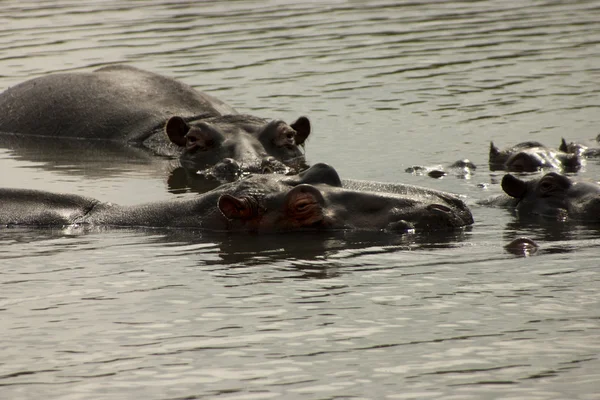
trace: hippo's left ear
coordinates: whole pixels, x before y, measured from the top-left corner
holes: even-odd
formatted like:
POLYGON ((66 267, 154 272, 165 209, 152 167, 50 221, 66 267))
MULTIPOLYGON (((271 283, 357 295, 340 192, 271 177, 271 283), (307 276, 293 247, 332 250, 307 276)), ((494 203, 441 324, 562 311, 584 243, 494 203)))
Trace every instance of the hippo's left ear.
POLYGON ((303 145, 306 140, 310 134, 311 130, 310 120, 306 117, 302 116, 302 117, 298 118, 295 122, 290 125, 296 132, 295 139, 296 145, 303 145))
POLYGON ((253 207, 249 198, 238 198, 224 193, 218 200, 218 208, 225 217, 229 219, 241 219, 245 220, 253 218, 257 215, 257 207, 253 207))
POLYGON ((165 126, 165 132, 169 138, 171 142, 181 147, 186 146, 186 140, 185 136, 188 132, 190 128, 183 118, 176 116, 172 116, 167 122, 165 126))
POLYGON ((519 199, 524 197, 526 193, 527 189, 527 184, 523 181, 510 174, 508 174, 503 177, 501 184, 502 188, 505 192, 505 193, 514 198, 518 198, 519 199))

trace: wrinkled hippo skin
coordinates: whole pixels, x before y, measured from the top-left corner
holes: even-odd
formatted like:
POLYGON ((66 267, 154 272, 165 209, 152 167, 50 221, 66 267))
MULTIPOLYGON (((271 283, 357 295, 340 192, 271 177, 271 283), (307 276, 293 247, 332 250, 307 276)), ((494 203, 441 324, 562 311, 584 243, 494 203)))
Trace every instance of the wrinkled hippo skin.
POLYGON ((239 114, 235 109, 220 100, 173 79, 129 66, 116 65, 101 68, 90 73, 57 73, 33 79, 10 88, 0 94, 0 132, 16 134, 97 140, 114 140, 145 148, 157 155, 181 158, 182 165, 193 172, 224 162, 235 165, 239 171, 264 172, 289 172, 287 164, 294 168, 305 168, 301 147, 310 133, 310 122, 303 116, 290 125, 278 120, 273 121, 248 115, 239 114))
POLYGON ((563 175, 552 172, 540 178, 527 181, 522 180, 512 175, 508 174, 503 177, 501 185, 506 194, 493 199, 486 204, 490 205, 503 206, 514 208, 520 218, 526 218, 532 216, 541 216, 561 221, 572 220, 586 222, 600 222, 600 185, 587 182, 576 182, 563 175))
POLYGON ((512 147, 502 150, 498 149, 492 142, 490 143, 489 160, 489 167, 491 171, 502 170, 512 172, 534 172, 543 169, 554 169, 569 172, 575 172, 581 168, 581 160, 578 154, 568 153, 562 151, 549 148, 538 142, 532 141, 520 143, 512 147))
POLYGON ((394 192, 377 191, 386 186, 366 186, 365 191, 341 187, 342 182, 334 169, 326 164, 318 164, 303 172, 293 176, 275 175, 252 175, 235 182, 222 185, 210 192, 189 198, 131 206, 119 206, 76 195, 60 194, 32 190, 0 189, 0 224, 7 226, 62 226, 67 225, 141 227, 168 227, 191 228, 212 231, 236 231, 269 232, 316 230, 356 230, 397 232, 443 230, 453 229, 473 224, 471 212, 457 196, 433 190, 412 187, 394 192))

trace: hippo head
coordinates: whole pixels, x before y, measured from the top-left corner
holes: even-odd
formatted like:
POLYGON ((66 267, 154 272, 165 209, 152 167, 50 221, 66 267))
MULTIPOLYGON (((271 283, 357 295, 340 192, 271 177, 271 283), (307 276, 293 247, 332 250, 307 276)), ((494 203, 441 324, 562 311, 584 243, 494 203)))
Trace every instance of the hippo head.
POLYGON ((218 179, 233 180, 246 173, 294 173, 306 168, 305 158, 301 149, 310 133, 310 122, 305 116, 290 125, 278 120, 268 122, 264 119, 246 115, 229 115, 221 117, 215 117, 188 123, 181 117, 170 117, 165 126, 165 131, 171 142, 182 149, 180 160, 183 167, 187 170, 215 176, 218 179))
POLYGON ((539 215, 561 220, 573 219, 578 220, 587 220, 600 221, 600 186, 585 182, 574 182, 566 176, 551 172, 538 179, 524 181, 510 174, 504 176, 501 184, 504 191, 510 196, 518 200, 516 208, 520 216, 539 215))
POLYGON ((565 139, 561 137, 561 143, 558 149, 559 151, 570 154, 574 154, 579 156, 583 155, 588 148, 588 147, 584 145, 579 143, 571 142, 567 143, 565 139))
POLYGON ((490 144, 489 163, 491 170, 504 170, 512 172, 535 172, 546 168, 561 170, 568 172, 574 172, 580 169, 582 165, 581 157, 579 153, 570 153, 566 152, 561 149, 557 150, 549 148, 538 142, 532 141, 520 143, 510 148, 504 150, 500 150, 494 146, 493 142, 490 144))
POLYGON ((336 230, 357 230, 405 232, 415 230, 429 230, 452 229, 473 223, 471 214, 463 202, 454 197, 450 199, 447 194, 422 196, 393 193, 352 190, 341 187, 341 182, 335 169, 325 164, 318 164, 298 175, 278 178, 256 175, 242 180, 234 191, 222 194, 218 200, 218 208, 229 222, 228 229, 243 229, 259 231, 336 230))

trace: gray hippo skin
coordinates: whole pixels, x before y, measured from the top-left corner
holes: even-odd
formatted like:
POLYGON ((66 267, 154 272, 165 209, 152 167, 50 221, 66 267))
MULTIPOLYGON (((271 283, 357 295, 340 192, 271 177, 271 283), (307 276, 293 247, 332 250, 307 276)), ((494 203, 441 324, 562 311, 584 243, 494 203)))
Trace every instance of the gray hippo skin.
POLYGON ((180 156, 184 167, 194 172, 225 162, 227 172, 234 167, 239 171, 264 172, 280 171, 287 172, 286 163, 303 166, 303 154, 300 148, 310 133, 310 122, 304 116, 292 124, 239 114, 235 109, 220 100, 173 79, 129 66, 116 65, 101 68, 90 73, 57 73, 33 79, 10 88, 0 94, 0 132, 22 135, 99 140, 113 140, 145 148, 158 155, 174 157, 180 156))
POLYGON ((385 187, 367 187, 367 191, 341 188, 341 181, 336 171, 326 164, 318 164, 299 174, 290 176, 270 174, 266 175, 252 175, 235 182, 225 184, 212 191, 190 198, 125 207, 75 195, 57 194, 32 190, 0 189, 0 224, 4 226, 63 226, 67 225, 133 227, 167 227, 190 228, 212 231, 233 231, 272 232, 310 230, 320 231, 343 230, 387 231, 394 232, 445 230, 462 227, 473 223, 471 212, 459 198, 453 195, 428 189, 419 190, 414 187, 394 192, 376 191, 385 187))
POLYGON ((542 216, 561 221, 572 220, 586 222, 600 222, 600 186, 594 183, 582 182, 575 182, 566 176, 551 172, 540 178, 527 181, 522 180, 512 175, 508 174, 503 177, 501 185, 507 196, 503 195, 489 202, 490 205, 514 207, 521 219, 531 216, 542 216))
POLYGON ((512 147, 502 150, 496 147, 493 142, 490 143, 489 160, 489 167, 491 171, 495 171, 500 170, 512 172, 534 172, 543 169, 554 169, 567 172, 575 172, 581 168, 581 160, 578 154, 571 153, 567 153, 563 151, 549 148, 538 142, 532 141, 520 143, 512 147))

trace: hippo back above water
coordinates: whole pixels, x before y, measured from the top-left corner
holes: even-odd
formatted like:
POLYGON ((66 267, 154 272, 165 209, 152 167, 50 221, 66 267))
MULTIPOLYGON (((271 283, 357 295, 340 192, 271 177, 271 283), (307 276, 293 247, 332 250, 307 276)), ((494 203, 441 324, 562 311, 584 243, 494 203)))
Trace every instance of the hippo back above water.
POLYGON ((101 68, 89 73, 62 73, 52 74, 29 80, 8 89, 0 95, 0 131, 5 132, 46 136, 134 141, 144 140, 150 133, 159 128, 174 114, 187 119, 198 117, 212 117, 238 113, 235 109, 213 96, 197 91, 190 86, 170 78, 129 66, 116 65, 101 68))
POLYGON ((311 130, 309 119, 302 117, 290 125, 283 122, 240 114, 233 108, 220 100, 173 79, 133 67, 117 65, 104 67, 90 73, 59 73, 36 78, 17 85, 0 94, 0 132, 21 135, 118 141, 146 148, 156 155, 181 157, 184 166, 192 171, 208 168, 224 162, 240 172, 285 172, 288 164, 305 166, 301 149, 311 130))

